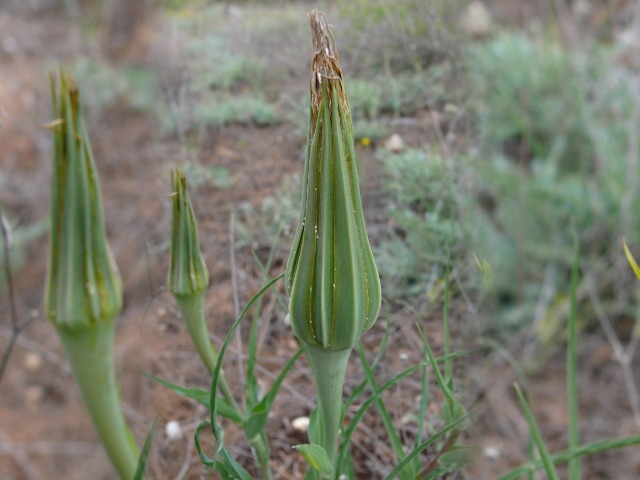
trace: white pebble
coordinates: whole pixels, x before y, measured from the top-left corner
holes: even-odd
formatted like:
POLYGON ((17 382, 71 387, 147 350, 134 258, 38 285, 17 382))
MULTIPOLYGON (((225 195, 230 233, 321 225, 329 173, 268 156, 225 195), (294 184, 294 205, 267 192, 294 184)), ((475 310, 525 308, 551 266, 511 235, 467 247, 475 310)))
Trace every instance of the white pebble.
POLYGON ((294 430, 295 430, 302 433, 306 433, 308 431, 309 425, 309 421, 310 423, 309 417, 303 416, 302 416, 294 419, 293 419, 291 423, 294 430))
POLYGON ((27 370, 33 372, 37 371, 42 365, 42 360, 41 356, 34 352, 30 352, 25 355, 24 360, 24 365, 27 370))
POLYGON ((500 458, 501 454, 500 455, 500 450, 497 446, 493 445, 488 445, 490 446, 486 446, 483 450, 484 457, 490 460, 496 460, 500 458))
POLYGON ((169 421, 165 427, 165 432, 169 440, 175 440, 179 439, 182 435, 182 429, 180 425, 177 421, 169 421))

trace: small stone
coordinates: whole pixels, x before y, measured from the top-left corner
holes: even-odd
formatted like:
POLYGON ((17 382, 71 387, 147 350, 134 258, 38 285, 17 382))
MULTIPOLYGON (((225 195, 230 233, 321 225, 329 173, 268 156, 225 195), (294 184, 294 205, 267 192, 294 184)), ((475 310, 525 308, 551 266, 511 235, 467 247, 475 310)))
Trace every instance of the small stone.
POLYGON ((165 426, 165 432, 169 440, 173 441, 178 439, 182 437, 183 432, 179 422, 175 421, 169 421, 165 426))
POLYGON ((484 3, 476 0, 470 3, 466 8, 461 19, 461 25, 463 30, 471 37, 484 37, 490 34, 492 26, 492 20, 490 12, 484 3))
POLYGON ((28 371, 33 372, 39 370, 42 365, 42 360, 41 356, 34 352, 30 352, 25 355, 24 360, 24 366, 28 371))
POLYGON ((500 455, 500 450, 497 446, 493 445, 489 445, 489 446, 484 447, 483 451, 484 457, 490 460, 496 460, 500 458, 501 454, 500 455))
POLYGON ((403 352, 399 354, 399 359, 404 362, 408 360, 409 359, 409 355, 405 352, 403 352))
POLYGON ((405 147, 404 142, 402 138, 398 133, 394 133, 385 141, 384 148, 393 153, 398 153, 402 151, 405 147))
POLYGON ((305 433, 308 431, 309 425, 310 420, 309 417, 303 416, 296 418, 292 420, 291 424, 294 430, 298 432, 305 433))

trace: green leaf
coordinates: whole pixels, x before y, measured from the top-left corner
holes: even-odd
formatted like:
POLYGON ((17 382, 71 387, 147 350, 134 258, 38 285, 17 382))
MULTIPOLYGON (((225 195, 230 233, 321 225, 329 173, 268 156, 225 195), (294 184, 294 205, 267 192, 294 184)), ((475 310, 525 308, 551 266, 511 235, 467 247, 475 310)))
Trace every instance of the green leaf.
POLYGON ((327 453, 323 447, 315 444, 303 444, 292 447, 300 452, 305 460, 311 468, 320 473, 323 478, 330 478, 333 474, 333 466, 327 453))
MULTIPOLYGON (((237 475, 237 478, 244 480, 251 480, 249 474, 238 464, 233 459, 230 453, 224 447, 224 430, 218 420, 218 409, 221 404, 221 400, 216 394, 221 374, 221 370, 224 356, 229 345, 236 331, 247 312, 259 298, 279 280, 285 275, 280 274, 269 282, 257 293, 248 302, 230 329, 220 350, 217 364, 213 374, 209 395, 210 420, 206 423, 211 426, 212 432, 217 442, 218 447, 213 462, 209 457, 204 457, 200 447, 198 437, 196 438, 198 450, 204 463, 208 465, 213 465, 217 470, 219 461, 221 468, 227 469, 237 475)), ((201 430, 202 423, 197 427, 201 430)), ((199 429, 195 433, 199 435, 199 429)), ((219 470, 221 474, 224 472, 219 470)))
POLYGON ((139 457, 136 470, 134 476, 132 480, 142 480, 144 477, 144 473, 146 466, 150 449, 152 445, 153 439, 157 426, 157 419, 153 422, 152 426, 145 439, 144 444, 139 457))
POLYGON ((270 390, 252 410, 243 430, 249 439, 254 437, 264 430, 268 417, 270 411, 277 395, 282 382, 291 368, 302 353, 302 349, 299 349, 294 356, 290 359, 274 382, 270 390))
POLYGON ((518 397, 525 414, 531 433, 531 435, 536 445, 542 461, 547 477, 551 480, 559 480, 559 478, 548 450, 543 440, 531 411, 518 385, 514 385, 518 397))
MULTIPOLYGON (((207 407, 209 407, 210 401, 210 392, 204 389, 195 387, 182 387, 160 378, 151 375, 147 375, 148 378, 172 390, 180 395, 190 398, 207 407)), ((226 402, 223 398, 219 398, 218 410, 220 415, 230 420, 239 425, 242 424, 243 420, 239 413, 226 402)))
MULTIPOLYGON (((553 454, 550 457, 554 464, 566 463, 572 459, 616 449, 623 448, 631 446, 640 445, 640 435, 598 441, 582 445, 576 448, 564 450, 553 454)), ((515 480, 530 472, 534 472, 542 467, 542 460, 537 460, 522 465, 513 469, 499 477, 498 480, 515 480)))
POLYGON ((438 463, 441 465, 453 465, 462 466, 470 463, 477 454, 477 448, 466 446, 454 446, 438 457, 438 463))
POLYGON ((460 417, 456 420, 448 424, 443 428, 428 439, 419 445, 407 455, 405 459, 396 466, 384 480, 393 480, 406 466, 408 464, 424 450, 449 432, 459 427, 463 422, 467 421, 471 414, 471 412, 460 417))
POLYGON ((634 272, 636 276, 640 279, 640 268, 631 253, 627 245, 626 241, 627 240, 623 238, 623 247, 625 255, 634 272))
MULTIPOLYGON (((381 398, 377 398, 375 402, 384 426, 392 448, 397 461, 402 461, 406 455, 404 451, 402 443, 398 434, 395 428, 390 414, 381 398)), ((362 342, 358 342, 358 352, 364 371, 366 379, 371 389, 375 391, 377 387, 376 381, 372 370, 368 365, 362 342)), ((404 480, 415 478, 415 473, 413 465, 408 465, 406 469, 401 474, 401 479, 404 480)))
POLYGON ((336 464, 341 472, 343 470, 343 466, 348 452, 348 448, 354 431, 360 421, 368 409, 383 392, 389 389, 393 385, 422 367, 424 363, 419 363, 401 372, 383 384, 364 401, 353 416, 347 428, 342 435, 343 440, 339 447, 338 458, 336 464))

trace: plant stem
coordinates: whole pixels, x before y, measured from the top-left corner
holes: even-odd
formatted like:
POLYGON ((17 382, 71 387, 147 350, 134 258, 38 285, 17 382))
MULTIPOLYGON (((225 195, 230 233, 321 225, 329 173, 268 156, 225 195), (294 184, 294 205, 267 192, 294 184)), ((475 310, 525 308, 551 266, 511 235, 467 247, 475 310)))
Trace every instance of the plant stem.
POLYGON ((134 438, 125 421, 121 405, 113 360, 113 346, 115 321, 106 321, 79 328, 67 329, 61 326, 57 329, 74 376, 94 426, 114 467, 122 480, 131 480, 136 472, 139 453, 134 438))
POLYGON ((269 444, 264 431, 252 439, 249 439, 250 444, 254 451, 254 455, 257 461, 263 480, 272 480, 272 472, 269 464, 270 454, 269 444))
POLYGON ((342 395, 346 368, 351 349, 339 350, 326 350, 303 342, 308 359, 310 363, 316 386, 323 429, 319 444, 325 449, 331 461, 335 464, 338 439, 342 417, 342 395))
MULTIPOLYGON (((204 314, 204 291, 193 296, 185 297, 174 296, 181 311, 183 319, 186 325, 194 345, 210 374, 213 375, 218 359, 218 354, 215 348, 210 342, 204 314)), ((242 411, 235 398, 222 372, 218 382, 219 388, 225 399, 233 408, 243 416, 242 411)))

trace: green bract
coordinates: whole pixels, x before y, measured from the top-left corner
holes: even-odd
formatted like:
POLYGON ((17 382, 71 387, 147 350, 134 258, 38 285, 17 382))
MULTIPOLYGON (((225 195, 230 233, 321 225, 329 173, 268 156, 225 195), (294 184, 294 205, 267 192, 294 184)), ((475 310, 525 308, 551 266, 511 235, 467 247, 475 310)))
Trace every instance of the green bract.
POLYGON ((171 175, 173 208, 171 235, 171 255, 168 279, 168 287, 175 297, 191 296, 205 291, 209 284, 208 270, 202 258, 199 241, 196 221, 187 189, 185 175, 177 168, 171 175))
POLYGON ((94 160, 81 109, 78 89, 73 79, 61 72, 58 91, 54 75, 50 79, 54 119, 50 126, 54 133, 54 157, 51 194, 50 254, 45 303, 46 316, 58 327, 74 328, 113 320, 122 309, 122 284, 106 238, 101 193, 94 160))
POLYGON ((366 232, 357 175, 350 112, 336 49, 328 28, 314 26, 312 18, 312 26, 316 51, 312 62, 310 119, 305 166, 302 207, 295 237, 286 270, 286 285, 290 300, 290 319, 295 333, 304 343, 330 350, 341 350, 353 348, 363 332, 372 326, 378 316, 381 299, 379 278, 366 232))

